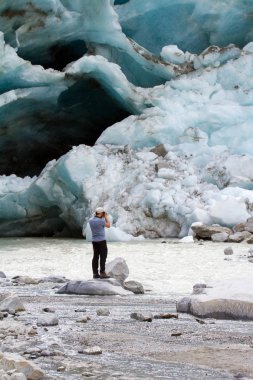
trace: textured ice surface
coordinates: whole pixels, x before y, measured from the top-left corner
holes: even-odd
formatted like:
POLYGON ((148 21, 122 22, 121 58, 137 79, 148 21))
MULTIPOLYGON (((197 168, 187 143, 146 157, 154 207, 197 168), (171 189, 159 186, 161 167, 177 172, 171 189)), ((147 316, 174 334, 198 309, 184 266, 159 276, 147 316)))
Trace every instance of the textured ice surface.
POLYGON ((216 223, 231 226, 250 217, 253 209, 252 182, 253 104, 252 2, 200 1, 193 0, 171 1, 132 0, 114 3, 109 0, 46 0, 24 0, 17 2, 3 0, 0 5, 0 135, 0 173, 36 176, 23 178, 2 176, 0 182, 0 236, 69 234, 79 237, 96 205, 105 205, 114 218, 114 227, 107 239, 126 240, 138 237, 186 236, 192 222, 216 223), (158 144, 163 144, 164 155, 159 153, 159 147, 152 151, 158 144), (81 144, 93 145, 97 139, 97 144, 92 148, 81 144), (67 153, 57 160, 51 160, 67 153))

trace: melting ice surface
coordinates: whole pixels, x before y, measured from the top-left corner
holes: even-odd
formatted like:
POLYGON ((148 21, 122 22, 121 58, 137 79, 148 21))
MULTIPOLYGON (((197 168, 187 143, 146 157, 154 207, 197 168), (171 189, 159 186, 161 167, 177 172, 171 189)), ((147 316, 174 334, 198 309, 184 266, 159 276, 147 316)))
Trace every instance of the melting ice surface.
POLYGON ((245 221, 253 213, 253 159, 252 155, 253 133, 253 60, 252 3, 233 1, 206 1, 186 0, 182 1, 146 0, 116 1, 115 6, 111 0, 47 0, 23 0, 17 5, 2 0, 0 7, 0 69, 1 171, 18 173, 26 178, 0 176, 0 236, 80 236, 96 206, 103 205, 113 217, 117 240, 127 240, 129 236, 150 238, 186 236, 193 222, 216 223, 229 226, 245 221), (39 174, 31 179, 24 174, 39 174), (40 169, 49 161, 40 174, 40 169))
MULTIPOLYGON (((120 256, 125 258, 130 270, 129 279, 137 280, 144 284, 145 289, 151 290, 150 294, 178 297, 184 294, 191 294, 194 283, 204 283, 211 284, 229 279, 250 277, 252 273, 252 264, 247 261, 248 245, 244 243, 238 244, 229 243, 235 252, 229 261, 224 260, 224 244, 207 242, 203 245, 193 244, 179 244, 177 239, 172 239, 166 244, 161 243, 161 240, 148 240, 144 242, 108 243, 109 252, 108 261, 120 256)), ((70 279, 90 279, 92 272, 91 268, 92 250, 92 245, 83 240, 71 239, 44 239, 19 238, 15 239, 0 239, 0 266, 8 276, 21 275, 28 275, 32 277, 39 277, 53 275, 63 275, 70 279)))

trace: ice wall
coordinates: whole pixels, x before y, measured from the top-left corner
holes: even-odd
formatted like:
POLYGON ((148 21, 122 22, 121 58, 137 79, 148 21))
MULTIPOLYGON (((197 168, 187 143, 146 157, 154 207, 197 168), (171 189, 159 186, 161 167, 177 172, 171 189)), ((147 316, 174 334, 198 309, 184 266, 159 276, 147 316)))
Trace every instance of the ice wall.
POLYGON ((19 0, 3 0, 0 5, 0 164, 0 236, 80 235, 95 207, 102 204, 111 212, 117 229, 133 236, 158 237, 186 235, 192 222, 217 223, 230 226, 249 217, 253 209, 252 185, 253 101, 253 45, 251 16, 252 2, 194 0, 166 1, 137 0, 119 1, 101 0, 19 0), (13 173, 25 178, 7 176, 13 173))

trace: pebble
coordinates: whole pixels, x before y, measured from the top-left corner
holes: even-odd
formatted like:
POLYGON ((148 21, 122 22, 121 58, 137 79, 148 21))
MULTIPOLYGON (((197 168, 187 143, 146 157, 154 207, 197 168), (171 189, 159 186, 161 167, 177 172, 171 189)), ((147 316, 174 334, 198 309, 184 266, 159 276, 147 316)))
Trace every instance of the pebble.
POLYGON ((53 316, 48 316, 48 315, 46 316, 42 316, 38 318, 37 325, 40 326, 55 326, 59 324, 59 321, 57 317, 53 316))
POLYGON ((224 254, 227 255, 232 255, 234 253, 232 248, 230 247, 228 247, 224 249, 224 254))
POLYGON ((109 316, 110 314, 110 313, 109 309, 104 308, 106 309, 104 309, 100 308, 102 309, 98 309, 96 310, 97 316, 109 316))
POLYGON ((42 309, 44 312, 51 313, 55 313, 55 309, 48 307, 46 307, 42 309))
POLYGON ((98 346, 93 346, 95 347, 91 347, 83 350, 83 353, 87 355, 98 355, 102 354, 102 349, 98 346))
POLYGON ((82 323, 87 323, 88 321, 89 319, 90 321, 90 317, 86 316, 83 317, 78 320, 77 321, 77 322, 82 323))
POLYGON ((139 313, 133 313, 129 316, 133 319, 144 322, 152 322, 153 318, 153 315, 151 313, 146 315, 139 313))
POLYGON ((154 314, 154 319, 169 319, 173 318, 178 319, 178 314, 162 313, 161 314, 155 315, 154 314))
POLYGON ((66 369, 66 367, 62 366, 61 366, 57 368, 57 372, 64 372, 66 369))

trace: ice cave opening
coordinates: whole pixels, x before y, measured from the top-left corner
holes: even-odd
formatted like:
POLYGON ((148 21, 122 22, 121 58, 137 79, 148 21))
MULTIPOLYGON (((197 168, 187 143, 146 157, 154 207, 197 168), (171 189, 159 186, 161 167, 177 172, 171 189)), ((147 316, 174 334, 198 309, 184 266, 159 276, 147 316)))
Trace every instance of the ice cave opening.
POLYGON ((92 146, 104 130, 109 126, 129 116, 128 112, 109 95, 105 91, 95 79, 84 78, 63 91, 50 94, 50 88, 33 89, 30 96, 18 99, 5 105, 0 108, 1 128, 0 126, 1 141, 0 174, 10 175, 15 174, 22 177, 38 175, 50 160, 58 158, 70 150, 72 146, 83 144, 92 146))
POLYGON ((46 69, 51 68, 60 71, 64 69, 68 64, 77 60, 83 56, 88 50, 85 41, 80 39, 66 43, 58 42, 53 44, 46 49, 41 49, 37 51, 36 49, 32 49, 29 47, 25 47, 18 49, 18 55, 22 58, 29 61, 33 64, 42 66, 46 69))

